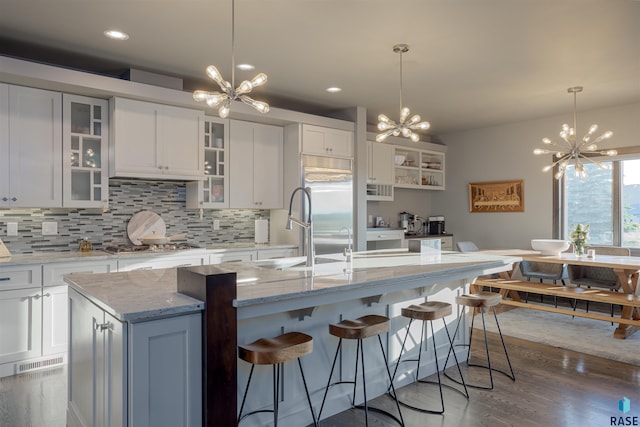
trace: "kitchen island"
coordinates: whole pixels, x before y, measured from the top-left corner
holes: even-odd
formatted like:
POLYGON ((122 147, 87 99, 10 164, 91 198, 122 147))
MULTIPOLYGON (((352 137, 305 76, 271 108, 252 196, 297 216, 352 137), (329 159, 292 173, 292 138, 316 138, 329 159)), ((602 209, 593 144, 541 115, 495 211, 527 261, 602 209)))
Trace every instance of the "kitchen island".
MULTIPOLYGON (((450 302, 480 275, 507 270, 520 258, 481 254, 460 253, 424 254, 395 250, 355 253, 351 262, 341 261, 339 255, 332 262, 318 264, 313 268, 287 265, 287 260, 251 263, 235 263, 164 270, 166 274, 160 275, 155 271, 140 271, 99 275, 78 273, 65 277, 72 289, 108 311, 119 303, 112 293, 117 287, 123 297, 127 288, 135 289, 143 283, 151 283, 169 299, 185 293, 205 302, 203 317, 203 421, 203 425, 234 426, 239 398, 250 369, 244 362, 237 363, 236 345, 294 330, 308 333, 314 337, 314 352, 302 360, 309 372, 307 379, 315 406, 319 404, 337 342, 328 333, 328 324, 344 318, 355 318, 365 314, 381 314, 392 318, 391 330, 384 341, 391 361, 397 358, 400 345, 399 338, 407 323, 400 315, 400 308, 410 302, 434 299, 450 302)), ((298 378, 287 365, 282 384, 280 414, 283 425, 307 425, 310 420, 298 378)), ((258 370, 247 404, 249 410, 269 406, 271 402, 271 386, 270 369, 258 370)), ((385 394, 387 385, 384 379, 384 362, 373 354, 367 359, 368 397, 385 394)), ((351 407, 347 397, 351 388, 344 387, 331 393, 323 415, 328 416, 351 407)), ((347 377, 353 374, 353 348, 345 346, 339 375, 347 377)), ((422 369, 427 373, 435 371, 435 360, 424 356, 422 369)), ((258 416, 244 420, 243 426, 264 425, 265 419, 258 416)), ((441 357, 446 357, 446 339, 436 333, 437 344, 442 346, 441 357)), ((411 382, 409 374, 397 377, 399 384, 411 382)), ((172 315, 159 310, 159 319, 172 315)), ((447 322, 455 322, 456 310, 447 322)), ((459 343, 466 338, 466 332, 460 335, 459 343)), ((70 360, 70 376, 75 371, 70 360)), ((131 377, 134 368, 127 366, 131 377)), ((419 336, 420 328, 411 333, 419 336)))

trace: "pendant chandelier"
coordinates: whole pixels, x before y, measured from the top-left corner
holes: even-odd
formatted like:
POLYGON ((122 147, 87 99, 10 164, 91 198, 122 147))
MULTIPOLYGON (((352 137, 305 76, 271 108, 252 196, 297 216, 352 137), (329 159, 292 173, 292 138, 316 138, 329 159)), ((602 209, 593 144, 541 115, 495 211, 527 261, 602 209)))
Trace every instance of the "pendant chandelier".
POLYGON ((220 86, 222 92, 212 92, 200 90, 194 91, 193 96, 196 101, 206 102, 211 107, 215 107, 221 105, 218 111, 220 117, 225 118, 229 115, 231 101, 239 100, 246 104, 251 106, 261 113, 267 113, 269 110, 269 105, 265 102, 257 101, 246 95, 255 87, 265 84, 267 80, 267 74, 260 73, 250 80, 244 80, 236 89, 235 84, 235 0, 232 0, 232 14, 231 49, 232 53, 231 58, 231 82, 224 80, 218 69, 213 65, 209 65, 206 69, 206 74, 220 86))
POLYGON ((573 93, 574 101, 573 128, 567 124, 563 124, 559 135, 564 142, 559 144, 546 137, 542 139, 543 144, 556 148, 546 149, 535 149, 534 154, 538 155, 554 153, 556 160, 550 165, 543 168, 544 173, 558 165, 558 170, 554 176, 557 180, 562 178, 568 166, 573 163, 575 176, 586 180, 587 174, 585 167, 585 160, 595 164, 602 169, 606 169, 606 167, 587 154, 597 154, 611 156, 617 155, 617 150, 608 150, 598 151, 597 143, 610 138, 614 134, 609 130, 592 141, 591 140, 592 135, 597 131, 598 127, 595 123, 590 127, 588 132, 580 139, 576 139, 577 131, 576 94, 584 89, 580 86, 568 88, 568 93, 573 93))
POLYGON ((391 135, 396 136, 402 135, 404 137, 409 138, 414 142, 418 142, 420 138, 419 134, 415 133, 416 130, 427 130, 430 126, 429 122, 425 121, 421 122, 421 117, 417 114, 409 118, 410 114, 409 108, 403 107, 402 98, 402 54, 408 52, 409 48, 407 44, 398 44, 393 47, 393 51, 400 54, 400 116, 398 124, 382 113, 378 117, 379 122, 376 128, 381 132, 376 137, 376 141, 381 142, 391 135))

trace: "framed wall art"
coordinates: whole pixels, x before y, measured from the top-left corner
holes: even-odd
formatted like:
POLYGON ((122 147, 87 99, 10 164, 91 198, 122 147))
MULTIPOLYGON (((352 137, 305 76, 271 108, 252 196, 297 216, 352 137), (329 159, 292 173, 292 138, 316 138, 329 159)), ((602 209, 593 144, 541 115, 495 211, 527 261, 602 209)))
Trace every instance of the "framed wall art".
POLYGON ((524 180, 511 180, 509 181, 504 181, 473 183, 469 183, 469 206, 470 212, 524 212, 524 180))

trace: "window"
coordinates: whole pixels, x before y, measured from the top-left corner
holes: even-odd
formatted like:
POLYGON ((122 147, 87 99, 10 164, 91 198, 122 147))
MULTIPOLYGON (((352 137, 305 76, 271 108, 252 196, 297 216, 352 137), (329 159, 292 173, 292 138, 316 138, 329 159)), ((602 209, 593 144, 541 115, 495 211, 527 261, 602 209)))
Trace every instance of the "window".
POLYGON ((556 219, 555 229, 559 231, 556 233, 566 239, 575 223, 590 224, 590 244, 630 247, 635 254, 640 254, 640 153, 636 152, 616 160, 603 159, 598 161, 606 168, 602 169, 595 164, 587 162, 586 167, 588 177, 585 181, 574 176, 573 166, 568 167, 565 176, 557 185, 556 199, 559 203, 559 214, 556 219))

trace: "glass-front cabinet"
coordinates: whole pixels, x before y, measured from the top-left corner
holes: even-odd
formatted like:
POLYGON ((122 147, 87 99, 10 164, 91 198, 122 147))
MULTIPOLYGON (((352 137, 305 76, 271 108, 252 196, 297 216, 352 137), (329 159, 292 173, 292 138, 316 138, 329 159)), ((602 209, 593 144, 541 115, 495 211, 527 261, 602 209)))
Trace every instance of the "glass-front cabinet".
POLYGON ((213 117, 205 116, 203 146, 204 144, 204 160, 205 180, 187 183, 187 208, 195 209, 200 208, 229 208, 228 149, 229 138, 228 133, 228 120, 213 117))
POLYGON ((107 100, 64 94, 63 99, 63 207, 94 208, 108 209, 108 173, 107 169, 108 161, 108 104, 107 100))

